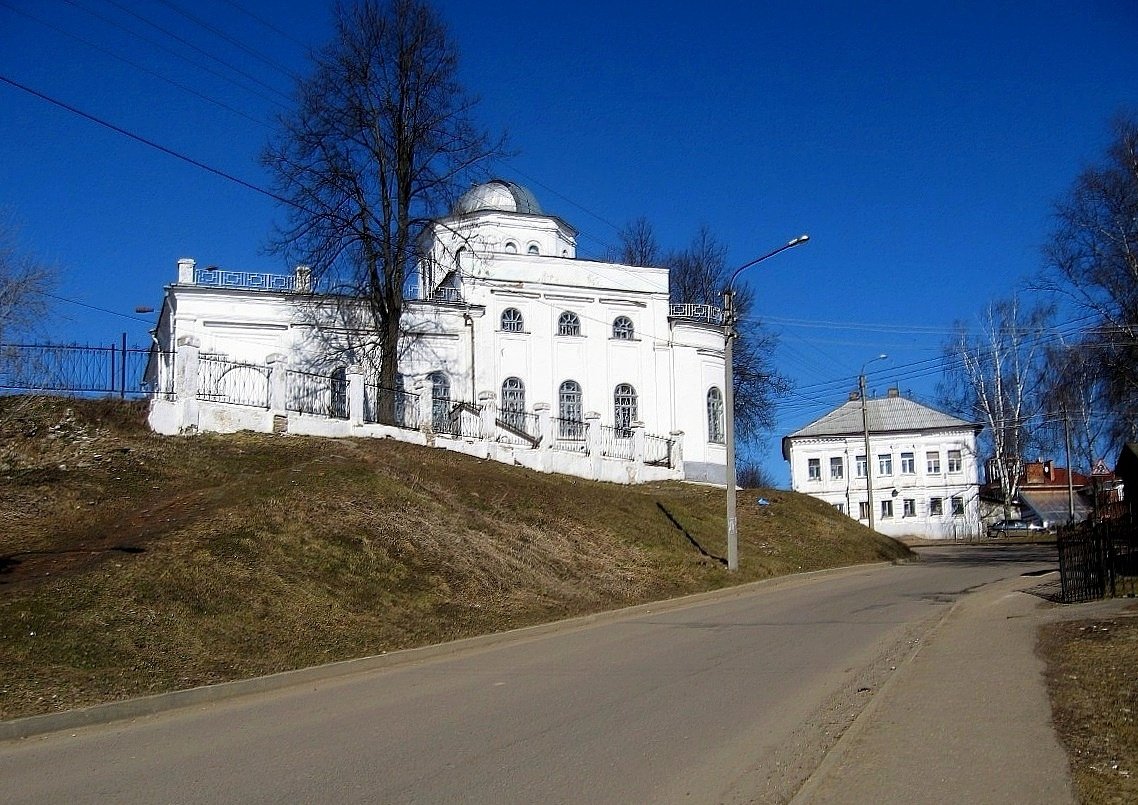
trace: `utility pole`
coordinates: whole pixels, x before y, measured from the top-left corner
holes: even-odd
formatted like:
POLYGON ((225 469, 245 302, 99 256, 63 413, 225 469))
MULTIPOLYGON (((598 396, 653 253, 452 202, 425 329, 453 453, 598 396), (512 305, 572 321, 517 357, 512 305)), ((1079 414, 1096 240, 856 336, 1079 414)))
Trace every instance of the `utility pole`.
POLYGON ((865 369, 868 364, 878 360, 885 360, 887 356, 883 353, 863 364, 859 379, 859 393, 861 404, 865 450, 867 492, 868 504, 868 525, 871 530, 875 530, 874 504, 870 442, 870 435, 868 421, 866 381, 865 369))

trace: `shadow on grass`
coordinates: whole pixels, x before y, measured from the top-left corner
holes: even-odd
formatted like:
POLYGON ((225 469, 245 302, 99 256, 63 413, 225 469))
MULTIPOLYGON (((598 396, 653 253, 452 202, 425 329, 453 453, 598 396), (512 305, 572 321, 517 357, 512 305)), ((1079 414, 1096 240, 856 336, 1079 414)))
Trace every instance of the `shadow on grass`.
POLYGON ((696 548, 701 555, 712 559, 726 566, 727 562, 725 558, 715 555, 707 551, 663 504, 658 501, 655 503, 659 509, 678 530, 682 532, 692 546, 696 548))

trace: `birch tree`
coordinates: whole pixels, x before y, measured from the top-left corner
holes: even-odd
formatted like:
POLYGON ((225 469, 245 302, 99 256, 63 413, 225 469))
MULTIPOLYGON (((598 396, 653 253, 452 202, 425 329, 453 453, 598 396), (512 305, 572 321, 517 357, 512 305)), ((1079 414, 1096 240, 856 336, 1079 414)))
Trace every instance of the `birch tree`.
POLYGON ((1043 307, 1024 308, 1017 296, 992 303, 984 312, 979 330, 974 332, 959 323, 953 341, 945 346, 946 367, 940 395, 942 402, 951 409, 984 425, 981 441, 986 447, 989 466, 1002 490, 1006 518, 1010 506, 1018 497, 1023 478, 1024 460, 1040 443, 1040 416, 1043 406, 1041 383, 1046 331, 1052 315, 1050 309, 1043 307))

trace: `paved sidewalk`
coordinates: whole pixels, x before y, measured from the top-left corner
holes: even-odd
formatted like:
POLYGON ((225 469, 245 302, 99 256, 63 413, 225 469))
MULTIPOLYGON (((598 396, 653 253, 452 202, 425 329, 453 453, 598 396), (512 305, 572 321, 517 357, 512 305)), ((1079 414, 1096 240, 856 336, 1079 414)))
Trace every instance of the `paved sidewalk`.
POLYGON ((963 596, 906 665, 902 666, 867 707, 792 801, 796 805, 831 803, 999 803, 1074 803, 1067 759, 1054 732, 1041 661, 1035 653, 1037 627, 1045 622, 1113 614, 1134 602, 1123 599, 1060 607, 1021 591, 1039 583, 1040 579, 1018 578, 963 596))

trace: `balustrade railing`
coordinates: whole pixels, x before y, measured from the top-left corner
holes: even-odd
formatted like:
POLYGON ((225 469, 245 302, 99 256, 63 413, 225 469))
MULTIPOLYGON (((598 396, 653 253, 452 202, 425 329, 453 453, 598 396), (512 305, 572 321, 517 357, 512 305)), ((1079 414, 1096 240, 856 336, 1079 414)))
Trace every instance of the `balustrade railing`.
POLYGON ((644 455, 643 460, 645 464, 667 467, 671 467, 671 453, 674 440, 669 438, 648 434, 644 434, 644 455))
POLYGON ((672 303, 669 307, 669 314, 670 318, 706 323, 719 326, 723 325, 723 312, 721 308, 713 305, 705 304, 682 304, 672 303))
POLYGON ((218 268, 214 269, 203 268, 194 270, 194 283, 197 285, 249 290, 265 290, 287 292, 297 291, 297 280, 295 275, 285 275, 262 272, 253 272, 237 271, 218 268))
POLYGON ((452 435, 457 437, 480 438, 482 433, 481 416, 481 407, 469 402, 452 400, 448 398, 433 398, 432 403, 432 428, 435 433, 452 435))
POLYGON ((631 432, 626 429, 600 425, 600 452, 602 456, 627 460, 633 460, 631 432))
POLYGON ((541 437, 538 418, 536 414, 522 411, 500 410, 496 422, 500 431, 498 435, 499 441, 536 447, 541 442, 541 437))
POLYGON ((587 452, 587 424, 579 420, 552 418, 553 436, 551 447, 554 449, 571 452, 587 452))

